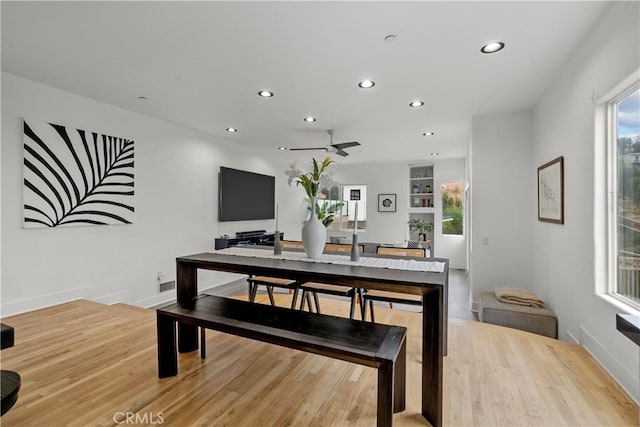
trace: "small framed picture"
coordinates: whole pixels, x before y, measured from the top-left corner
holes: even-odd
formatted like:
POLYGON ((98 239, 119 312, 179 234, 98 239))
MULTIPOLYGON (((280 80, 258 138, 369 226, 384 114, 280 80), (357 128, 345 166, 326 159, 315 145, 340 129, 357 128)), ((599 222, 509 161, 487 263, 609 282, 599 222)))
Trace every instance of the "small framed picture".
POLYGON ((559 224, 564 224, 564 172, 563 157, 561 156, 543 165, 538 168, 538 220, 548 222, 559 224))
POLYGON ((361 198, 361 194, 360 189, 351 189, 350 192, 350 200, 353 201, 359 201, 361 198))
POLYGON ((396 212, 396 194, 378 194, 378 212, 396 212))

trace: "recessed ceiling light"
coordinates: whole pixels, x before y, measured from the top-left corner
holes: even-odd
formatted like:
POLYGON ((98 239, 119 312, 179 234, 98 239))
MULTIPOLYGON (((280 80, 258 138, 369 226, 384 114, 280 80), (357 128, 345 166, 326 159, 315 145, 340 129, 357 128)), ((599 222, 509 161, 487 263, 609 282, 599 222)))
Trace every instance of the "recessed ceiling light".
POLYGON ((432 152, 431 154, 430 152, 430 156, 435 156, 433 157, 438 156, 439 156, 439 153, 437 152, 432 152))
POLYGON ((371 88, 375 86, 375 82, 370 80, 366 80, 362 81, 357 85, 361 88, 371 88))
POLYGON ((149 99, 145 96, 138 96, 138 99, 141 100, 147 100, 149 99))
POLYGON ((426 136, 433 136, 434 134, 434 132, 428 131, 429 132, 425 132, 421 135, 426 136))
POLYGON ((497 52, 501 50, 505 47, 505 44, 502 42, 495 41, 497 42, 491 42, 485 45, 481 48, 481 52, 484 53, 488 54, 497 52))
POLYGON ((316 121, 316 119, 315 118, 311 116, 308 116, 304 118, 304 121, 307 122, 311 123, 316 121))
POLYGON ((272 97, 274 95, 273 92, 267 91, 268 90, 263 90, 258 92, 258 95, 262 97, 272 97))
POLYGON ((389 34, 383 39, 387 42, 392 42, 396 40, 397 36, 393 34, 389 34))
POLYGON ((420 107, 424 105, 424 102, 419 100, 417 100, 412 102, 408 105, 411 107, 420 107))
POLYGON ((228 132, 233 133, 237 132, 237 129, 232 127, 230 127, 225 130, 228 132))
POLYGON ((278 147, 278 150, 285 151, 289 149, 285 147, 278 147))

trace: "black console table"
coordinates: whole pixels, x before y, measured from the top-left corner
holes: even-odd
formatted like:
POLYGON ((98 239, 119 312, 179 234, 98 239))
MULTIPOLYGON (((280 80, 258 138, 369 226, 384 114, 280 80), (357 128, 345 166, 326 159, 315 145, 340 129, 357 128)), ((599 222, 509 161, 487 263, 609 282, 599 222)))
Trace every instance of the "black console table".
MULTIPOLYGON (((275 239, 275 233, 266 233, 266 230, 254 230, 256 231, 237 232, 235 238, 225 237, 215 238, 215 244, 214 246, 215 250, 225 249, 226 248, 235 246, 258 245, 262 245, 273 246, 275 239)), ((280 232, 280 239, 284 240, 284 233, 280 232)))

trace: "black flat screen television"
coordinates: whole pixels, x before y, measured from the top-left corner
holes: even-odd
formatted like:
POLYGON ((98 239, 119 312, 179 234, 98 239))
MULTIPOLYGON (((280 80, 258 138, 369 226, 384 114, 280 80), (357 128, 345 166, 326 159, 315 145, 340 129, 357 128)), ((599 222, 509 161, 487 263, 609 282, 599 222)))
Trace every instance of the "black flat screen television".
POLYGON ((220 167, 219 180, 219 222, 253 220, 274 219, 275 195, 275 177, 226 167, 220 167))

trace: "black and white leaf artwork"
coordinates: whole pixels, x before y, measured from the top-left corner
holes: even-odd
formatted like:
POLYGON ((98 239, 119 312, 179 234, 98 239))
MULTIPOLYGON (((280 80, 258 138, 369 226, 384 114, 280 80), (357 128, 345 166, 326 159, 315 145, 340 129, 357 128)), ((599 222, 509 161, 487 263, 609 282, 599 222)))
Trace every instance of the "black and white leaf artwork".
POLYGON ((23 126, 23 228, 119 224, 131 224, 134 218, 134 141, 54 124, 24 119, 23 126))

